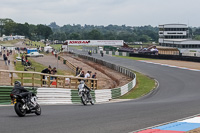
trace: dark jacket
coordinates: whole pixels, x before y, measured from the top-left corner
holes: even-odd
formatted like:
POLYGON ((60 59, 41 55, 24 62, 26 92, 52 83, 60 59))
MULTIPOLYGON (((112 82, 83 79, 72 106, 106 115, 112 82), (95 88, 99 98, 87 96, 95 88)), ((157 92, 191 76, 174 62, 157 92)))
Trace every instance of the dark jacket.
POLYGON ((42 73, 46 73, 50 74, 52 72, 47 68, 45 69, 44 69, 40 72, 42 73))
POLYGON ((25 89, 25 88, 21 86, 22 87, 16 86, 15 85, 12 91, 12 94, 19 94, 23 92, 29 92, 29 91, 25 89))

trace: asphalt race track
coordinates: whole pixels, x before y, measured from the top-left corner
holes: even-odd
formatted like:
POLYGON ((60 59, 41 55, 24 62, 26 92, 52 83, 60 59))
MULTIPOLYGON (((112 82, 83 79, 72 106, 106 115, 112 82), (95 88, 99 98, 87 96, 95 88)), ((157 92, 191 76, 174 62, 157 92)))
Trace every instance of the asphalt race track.
MULTIPOLYGON (((159 83, 158 89, 152 94, 137 100, 133 100, 124 102, 99 104, 86 106, 80 104, 72 105, 53 105, 49 106, 45 105, 42 106, 42 116, 37 116, 32 114, 22 118, 17 116, 14 111, 13 106, 5 107, 0 107, 0 133, 36 133, 34 132, 43 133, 126 133, 140 129, 175 120, 198 114, 200 113, 200 72, 198 72, 176 68, 172 68, 164 66, 151 64, 120 58, 108 56, 101 57, 98 53, 91 56, 98 58, 123 66, 150 76, 156 79, 159 83)), ((82 53, 84 52, 73 50, 76 52, 82 53)))

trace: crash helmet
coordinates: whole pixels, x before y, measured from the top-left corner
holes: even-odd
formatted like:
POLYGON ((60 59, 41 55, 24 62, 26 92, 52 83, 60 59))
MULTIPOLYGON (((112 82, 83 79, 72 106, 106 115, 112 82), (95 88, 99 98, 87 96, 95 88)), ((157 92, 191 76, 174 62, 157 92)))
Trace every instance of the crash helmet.
POLYGON ((80 82, 80 84, 84 84, 85 83, 82 79, 80 82))
POLYGON ((21 86, 21 82, 19 81, 15 81, 14 85, 15 83, 15 87, 16 86, 20 87, 21 86))

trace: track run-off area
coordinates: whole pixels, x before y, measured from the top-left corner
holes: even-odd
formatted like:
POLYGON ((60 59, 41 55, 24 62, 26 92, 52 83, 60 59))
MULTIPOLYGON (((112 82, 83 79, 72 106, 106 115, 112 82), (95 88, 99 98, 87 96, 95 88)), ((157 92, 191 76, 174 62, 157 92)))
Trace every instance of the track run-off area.
MULTIPOLYGON (((105 55, 103 58, 98 54, 94 54, 91 56, 99 59, 125 67, 144 74, 156 79, 159 83, 158 88, 152 93, 136 100, 132 100, 120 102, 113 102, 84 106, 80 104, 56 105, 41 105, 42 111, 42 116, 31 115, 21 118, 15 114, 13 106, 0 106, 0 133, 28 133, 26 132, 33 133, 37 132, 44 133, 127 133, 152 126, 177 120, 198 114, 200 113, 200 72, 172 67, 165 66, 138 61, 115 57, 105 55)), ((86 55, 88 53, 73 49, 73 52, 86 55)))

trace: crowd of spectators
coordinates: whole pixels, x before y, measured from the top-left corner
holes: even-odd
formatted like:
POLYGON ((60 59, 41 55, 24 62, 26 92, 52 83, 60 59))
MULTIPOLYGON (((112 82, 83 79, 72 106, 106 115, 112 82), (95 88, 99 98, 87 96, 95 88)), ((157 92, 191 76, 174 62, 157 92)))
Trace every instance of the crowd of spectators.
MULTIPOLYGON (((92 71, 87 71, 87 73, 85 73, 82 69, 82 68, 77 67, 76 70, 76 76, 78 77, 87 78, 85 79, 89 78, 93 78, 96 79, 97 78, 97 74, 95 71, 92 75, 92 71)), ((79 81, 80 81, 80 80, 79 79, 79 81)), ((86 81, 87 81, 87 80, 86 79, 86 81)))

